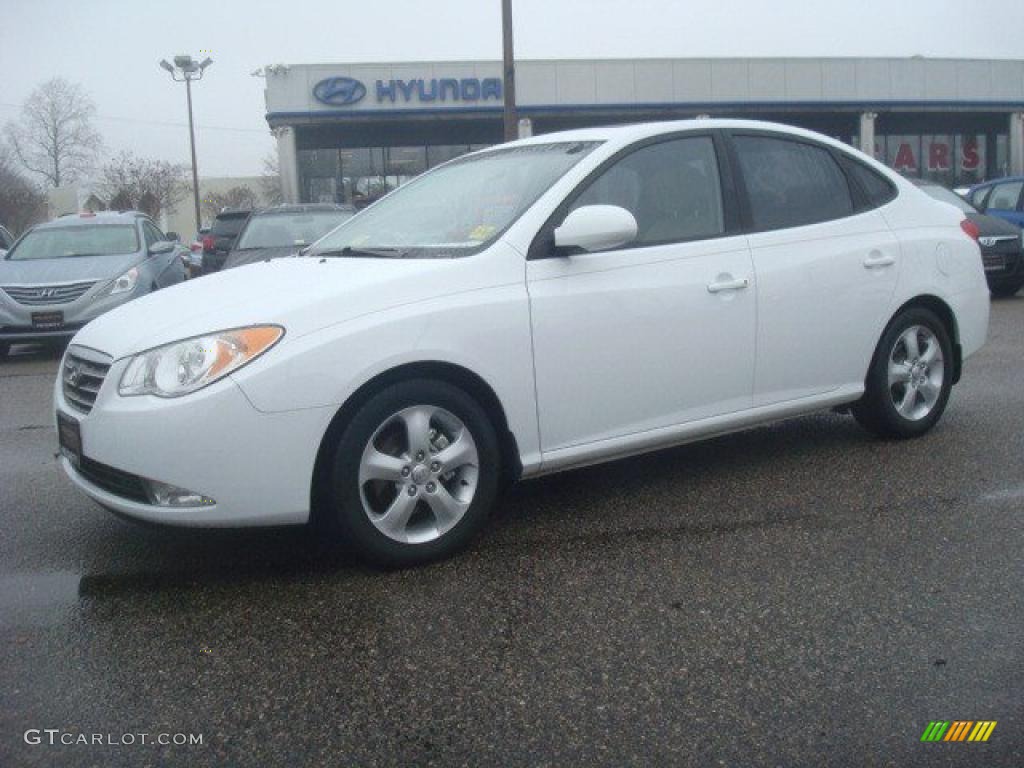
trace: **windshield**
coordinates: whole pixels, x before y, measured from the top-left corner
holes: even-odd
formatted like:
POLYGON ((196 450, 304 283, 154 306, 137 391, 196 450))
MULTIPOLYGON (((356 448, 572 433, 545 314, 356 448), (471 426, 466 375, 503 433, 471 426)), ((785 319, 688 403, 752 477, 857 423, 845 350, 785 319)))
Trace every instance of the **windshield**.
POLYGON ((382 255, 412 257, 452 256, 490 243, 509 226, 557 180, 591 151, 598 143, 579 141, 521 146, 488 151, 458 159, 420 176, 370 207, 318 242, 310 255, 349 248, 355 251, 382 251, 382 255))
POLYGON ((221 237, 234 237, 238 235, 248 219, 248 214, 221 217, 216 219, 212 227, 210 234, 221 237))
POLYGON ((933 198, 956 206, 965 213, 978 213, 977 209, 967 201, 952 191, 944 187, 930 184, 924 185, 920 188, 933 198))
POLYGON ((92 256, 131 254, 140 250, 136 228, 130 225, 92 225, 59 227, 34 230, 26 234, 7 255, 9 260, 29 260, 92 256))
POLYGON ((338 210, 295 213, 275 213, 255 216, 251 218, 236 247, 240 250, 246 249, 274 248, 309 245, 354 215, 354 211, 338 210))

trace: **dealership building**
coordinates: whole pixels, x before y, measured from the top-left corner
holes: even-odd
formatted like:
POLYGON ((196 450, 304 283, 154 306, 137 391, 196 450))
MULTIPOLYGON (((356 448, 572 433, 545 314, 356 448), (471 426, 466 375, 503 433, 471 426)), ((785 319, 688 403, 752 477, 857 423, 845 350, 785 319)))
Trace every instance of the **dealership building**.
MULTIPOLYGON (((754 118, 793 124, 828 134, 870 153, 902 173, 957 186, 1024 171, 1024 61, 912 58, 891 58, 523 60, 516 64, 516 92, 521 135, 534 135, 583 126, 690 118, 701 116, 754 118)), ((502 141, 503 100, 500 61, 462 62, 280 65, 266 68, 266 118, 277 139, 285 199, 304 202, 334 201, 364 204, 426 169, 464 153, 502 141)))

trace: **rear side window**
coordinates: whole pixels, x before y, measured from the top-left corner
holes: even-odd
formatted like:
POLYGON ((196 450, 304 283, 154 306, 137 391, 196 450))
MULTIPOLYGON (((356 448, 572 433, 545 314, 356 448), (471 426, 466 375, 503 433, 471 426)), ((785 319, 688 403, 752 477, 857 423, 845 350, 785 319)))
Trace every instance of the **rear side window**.
POLYGON ((849 185, 842 171, 829 152, 811 144, 769 137, 753 136, 735 136, 734 142, 741 172, 746 186, 754 229, 761 230, 788 228, 836 219, 853 213, 853 203, 849 185))
POLYGON ((847 173, 861 189, 865 196, 869 208, 879 207, 896 198, 897 190, 894 184, 880 174, 863 164, 845 155, 842 155, 842 163, 847 173))
POLYGON ((572 204, 570 211, 583 206, 601 204, 618 206, 629 210, 637 220, 638 234, 633 246, 683 241, 717 236, 724 232, 723 203, 714 143, 710 137, 691 137, 666 141, 640 148, 620 159, 598 176, 572 204))
POLYGON ((1016 210, 1020 197, 1024 182, 1010 182, 995 185, 989 198, 986 205, 986 209, 1007 210, 1016 210))

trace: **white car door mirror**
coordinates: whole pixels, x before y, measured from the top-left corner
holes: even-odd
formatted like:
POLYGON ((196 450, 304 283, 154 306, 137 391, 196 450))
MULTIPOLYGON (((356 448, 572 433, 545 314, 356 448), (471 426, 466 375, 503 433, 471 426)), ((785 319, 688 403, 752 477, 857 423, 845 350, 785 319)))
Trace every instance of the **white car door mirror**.
POLYGON ((579 248, 589 252, 615 248, 632 242, 637 236, 638 226, 634 215, 624 208, 612 205, 591 205, 578 208, 570 213, 559 227, 554 230, 554 243, 556 248, 561 249, 579 248))

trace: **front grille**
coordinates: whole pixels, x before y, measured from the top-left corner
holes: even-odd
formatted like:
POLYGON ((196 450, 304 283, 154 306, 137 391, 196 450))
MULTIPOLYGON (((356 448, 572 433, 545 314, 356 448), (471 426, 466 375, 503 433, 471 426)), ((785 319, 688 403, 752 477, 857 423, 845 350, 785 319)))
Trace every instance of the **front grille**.
POLYGON ((143 480, 137 476, 114 468, 83 456, 77 468, 79 473, 92 484, 119 497, 146 504, 150 502, 143 480))
POLYGON ((46 306, 71 303, 84 295, 97 281, 91 281, 52 285, 14 286, 3 286, 2 290, 11 298, 18 303, 27 306, 46 306))
POLYGON ((91 411, 101 386, 110 367, 110 362, 102 362, 106 357, 98 353, 81 351, 81 348, 72 347, 67 353, 62 368, 63 395, 66 401, 77 410, 87 414, 91 411))

